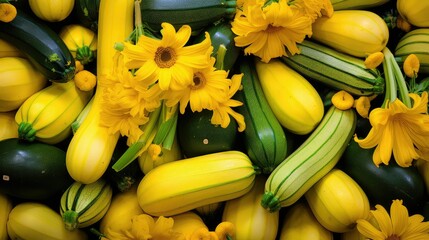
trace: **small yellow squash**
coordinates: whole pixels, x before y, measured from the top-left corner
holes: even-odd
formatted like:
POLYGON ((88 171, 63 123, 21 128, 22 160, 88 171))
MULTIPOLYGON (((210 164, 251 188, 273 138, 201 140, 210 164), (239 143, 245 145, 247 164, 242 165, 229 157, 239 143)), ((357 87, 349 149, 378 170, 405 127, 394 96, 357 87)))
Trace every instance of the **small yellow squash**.
POLYGON ((346 173, 339 169, 334 168, 329 172, 305 193, 305 197, 313 213, 319 222, 327 229, 333 232, 340 233, 346 232, 352 230, 356 225, 356 221, 359 219, 367 219, 370 215, 370 203, 365 193, 359 185, 349 176, 346 173))
POLYGON ((313 23, 312 27, 313 33, 311 38, 338 50, 356 57, 365 57, 372 53, 382 51, 385 46, 387 45, 389 37, 389 30, 385 21, 380 16, 373 12, 366 10, 338 10, 330 17, 320 17, 313 23))
POLYGON ((23 57, 23 55, 21 51, 13 45, 6 41, 2 39, 0 39, 0 58, 3 57, 23 57))
POLYGON ((429 7, 429 1, 425 0, 397 0, 397 5, 396 5, 398 12, 402 17, 405 20, 412 25, 413 25, 420 28, 425 27, 429 27, 429 13, 428 15, 429 7))
POLYGON ((66 19, 71 13, 75 4, 75 0, 28 0, 30 8, 35 15, 39 18, 45 21, 52 22, 59 22, 66 19))
POLYGON ((62 28, 59 33, 60 38, 63 40, 67 47, 70 51, 75 59, 79 61, 84 65, 94 61, 96 56, 97 44, 97 36, 95 32, 90 29, 78 24, 70 24, 63 27, 62 28))

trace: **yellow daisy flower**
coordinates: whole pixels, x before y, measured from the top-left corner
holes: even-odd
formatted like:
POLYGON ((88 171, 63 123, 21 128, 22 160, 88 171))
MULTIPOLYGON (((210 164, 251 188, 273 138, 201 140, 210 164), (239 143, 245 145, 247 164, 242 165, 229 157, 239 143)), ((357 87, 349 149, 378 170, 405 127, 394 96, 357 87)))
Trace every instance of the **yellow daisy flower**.
POLYGON ((182 26, 177 32, 171 23, 162 23, 162 39, 152 38, 144 35, 140 37, 138 41, 135 45, 126 41, 122 52, 126 58, 126 66, 131 69, 138 69, 135 74, 138 79, 142 81, 146 87, 158 82, 161 89, 166 90, 170 89, 179 90, 191 83, 193 75, 194 69, 201 69, 206 68, 209 64, 211 54, 213 50, 211 43, 209 34, 206 32, 206 38, 201 43, 185 46, 191 35, 191 28, 187 25, 182 26))
POLYGON ((377 223, 372 225, 369 221, 362 219, 357 220, 357 228, 360 233, 369 239, 378 240, 422 240, 429 239, 429 222, 423 222, 424 218, 422 215, 417 214, 410 216, 406 207, 402 205, 402 200, 394 200, 391 205, 390 211, 390 215, 382 205, 376 205, 376 210, 371 210, 371 213, 377 223))
POLYGON ((248 55, 252 54, 260 57, 262 61, 267 62, 271 59, 282 56, 287 56, 286 47, 292 55, 298 53, 299 50, 296 44, 302 42, 307 35, 311 37, 312 31, 311 25, 313 21, 299 9, 290 7, 287 0, 280 0, 277 2, 273 2, 265 7, 260 1, 250 1, 244 3, 243 10, 237 13, 233 21, 231 30, 238 36, 234 38, 236 46, 240 47, 244 47, 244 53, 248 55))
POLYGON ((313 23, 318 17, 324 16, 331 17, 333 14, 334 10, 332 5, 331 0, 289 0, 290 5, 294 7, 297 7, 302 10, 305 14, 311 18, 313 23))
POLYGON ((174 91, 166 91, 164 95, 165 97, 167 106, 173 106, 178 103, 180 104, 180 113, 184 113, 189 102, 190 107, 193 112, 200 112, 204 109, 208 109, 211 110, 217 107, 219 102, 223 101, 228 98, 229 87, 231 84, 231 80, 227 78, 228 76, 228 72, 223 70, 218 70, 214 67, 215 59, 212 57, 211 66, 197 71, 194 74, 192 83, 182 90, 174 91))
POLYGON ((213 114, 211 119, 211 123, 215 125, 219 125, 224 128, 228 126, 230 122, 230 115, 237 121, 238 127, 238 131, 240 132, 244 131, 246 127, 243 115, 240 114, 234 111, 231 107, 241 106, 243 103, 237 100, 231 99, 234 95, 239 89, 241 85, 241 81, 243 74, 237 74, 232 76, 231 81, 232 84, 229 90, 228 94, 228 98, 221 102, 217 108, 213 109, 213 114))
POLYGON ((355 135, 354 140, 363 148, 371 148, 376 147, 373 156, 374 163, 378 166, 382 163, 387 165, 390 161, 392 152, 396 161, 400 166, 405 167, 411 166, 413 160, 426 156, 420 152, 426 152, 429 147, 429 117, 427 108, 428 104, 428 92, 423 92, 422 96, 412 93, 409 94, 414 103, 411 109, 405 106, 403 102, 398 99, 388 104, 386 108, 377 108, 371 111, 369 115, 369 120, 372 126, 372 128, 365 139, 360 139, 355 135))

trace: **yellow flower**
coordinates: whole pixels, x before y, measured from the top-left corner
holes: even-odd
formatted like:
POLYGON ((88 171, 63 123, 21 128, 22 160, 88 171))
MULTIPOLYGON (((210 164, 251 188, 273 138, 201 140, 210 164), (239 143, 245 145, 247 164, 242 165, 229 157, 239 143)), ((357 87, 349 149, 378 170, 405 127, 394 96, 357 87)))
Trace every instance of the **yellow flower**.
POLYGON ((319 17, 324 16, 331 17, 333 14, 334 10, 332 4, 330 0, 289 0, 293 7, 297 7, 301 10, 308 16, 311 18, 312 22, 313 22, 319 17))
POLYGON ((411 54, 407 56, 403 64, 403 67, 405 75, 411 78, 416 77, 420 67, 420 62, 418 58, 415 54, 411 54))
POLYGON ((189 102, 191 110, 199 112, 205 109, 211 110, 218 107, 220 101, 225 101, 228 97, 229 86, 231 85, 231 80, 227 78, 229 73, 223 70, 218 70, 214 67, 215 59, 212 58, 210 66, 204 69, 198 70, 194 73, 192 82, 187 87, 182 90, 172 91, 166 91, 163 98, 167 99, 166 106, 172 106, 180 102, 180 113, 184 113, 189 102))
POLYGON ((332 104, 337 108, 341 110, 346 110, 352 108, 354 104, 354 100, 353 96, 349 93, 343 90, 340 90, 333 95, 331 99, 332 104))
POLYGON ((211 119, 211 123, 215 125, 219 125, 224 128, 228 126, 230 122, 230 115, 237 121, 238 127, 238 131, 240 132, 244 131, 246 126, 245 124, 243 115, 239 114, 230 108, 240 106, 244 103, 230 98, 238 91, 241 85, 241 81, 243 74, 237 74, 233 75, 231 79, 232 83, 228 93, 228 98, 224 102, 220 102, 219 106, 213 110, 213 114, 211 119))
POLYGON ((190 84, 192 80, 194 69, 202 69, 207 67, 210 62, 210 56, 213 50, 211 43, 209 34, 206 32, 206 38, 201 43, 185 46, 191 35, 191 28, 187 25, 182 26, 177 32, 171 24, 167 23, 162 23, 162 39, 156 39, 144 35, 140 37, 136 45, 125 41, 122 52, 126 57, 126 66, 131 69, 138 69, 135 74, 138 79, 147 87, 157 82, 161 90, 166 90, 170 89, 178 90, 190 84))
POLYGON ((374 69, 376 68, 383 62, 384 58, 384 54, 381 52, 376 52, 369 55, 366 58, 364 62, 365 67, 368 69, 374 69))
POLYGON ((286 48, 292 55, 298 53, 299 50, 296 44, 302 42, 306 36, 312 34, 311 26, 312 22, 310 18, 297 8, 291 8, 286 0, 280 0, 277 2, 273 2, 267 6, 263 7, 259 1, 253 1, 245 2, 242 11, 237 13, 233 21, 231 30, 238 36, 234 38, 236 46, 240 47, 244 47, 244 53, 248 55, 252 54, 260 57, 262 61, 267 62, 271 59, 282 56, 287 56, 286 48))
POLYGON ((429 116, 427 111, 428 101, 428 92, 423 92, 421 98, 419 95, 412 93, 409 94, 414 103, 412 108, 408 108, 398 99, 388 104, 386 108, 377 108, 371 111, 369 118, 372 128, 365 139, 359 139, 356 135, 354 139, 362 148, 376 148, 373 154, 373 161, 378 166, 382 163, 387 165, 390 160, 392 152, 396 161, 400 166, 405 167, 411 166, 413 159, 424 158, 429 148, 429 116))
POLYGON ((80 90, 84 91, 88 91, 93 90, 96 85, 97 82, 95 74, 87 70, 81 70, 75 74, 74 80, 76 85, 80 90))
POLYGON ((3 22, 10 22, 15 19, 16 15, 17 15, 17 11, 15 6, 9 3, 0 3, 0 21, 3 22))
POLYGON ((423 222, 424 218, 422 215, 417 214, 410 216, 406 207, 402 205, 402 200, 393 200, 390 209, 390 215, 382 205, 376 205, 376 210, 370 210, 376 222, 373 226, 369 221, 362 219, 357 220, 357 228, 360 233, 370 239, 377 240, 422 240, 429 239, 429 222, 423 222))
POLYGON ((371 105, 370 101, 374 98, 375 98, 375 95, 370 97, 366 96, 361 96, 356 100, 354 102, 354 106, 357 112, 360 116, 364 118, 368 118, 369 112, 371 105))

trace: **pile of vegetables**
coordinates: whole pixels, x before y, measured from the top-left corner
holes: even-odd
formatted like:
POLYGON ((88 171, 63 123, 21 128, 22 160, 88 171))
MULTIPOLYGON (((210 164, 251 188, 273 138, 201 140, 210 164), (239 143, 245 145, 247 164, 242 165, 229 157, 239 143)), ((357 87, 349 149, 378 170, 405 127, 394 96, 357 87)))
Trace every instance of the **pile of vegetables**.
POLYGON ((413 0, 164 0, 0 0, 0 176, 0 240, 157 239, 265 239, 429 239, 429 117, 428 113, 429 61, 429 2, 413 0))

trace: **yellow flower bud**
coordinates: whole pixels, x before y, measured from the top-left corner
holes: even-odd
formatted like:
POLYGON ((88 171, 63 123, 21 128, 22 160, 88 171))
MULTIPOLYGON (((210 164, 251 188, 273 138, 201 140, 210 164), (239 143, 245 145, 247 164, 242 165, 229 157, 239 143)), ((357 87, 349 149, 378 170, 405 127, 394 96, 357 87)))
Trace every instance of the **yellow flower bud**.
POLYGON ((162 149, 160 145, 156 144, 150 144, 148 148, 148 153, 151 157, 152 160, 156 160, 162 153, 162 149))
POLYGON ((75 73, 79 72, 83 70, 84 70, 84 66, 80 61, 76 60, 75 63, 75 73))
POLYGON ((383 62, 384 58, 384 54, 381 52, 376 52, 371 54, 365 59, 364 64, 367 69, 374 69, 376 68, 383 62))
POLYGON ((11 22, 16 17, 17 13, 16 7, 13 5, 9 3, 0 3, 0 21, 3 22, 11 22))
POLYGON ((411 55, 408 55, 404 62, 403 67, 405 75, 411 78, 416 77, 419 70, 420 64, 418 57, 414 54, 409 54, 411 55))
POLYGON ((91 72, 86 70, 82 70, 82 71, 77 72, 74 78, 75 83, 78 88, 83 91, 89 91, 93 89, 95 87, 96 83, 96 76, 92 73, 91 72))
POLYGON ((341 110, 346 110, 352 108, 354 104, 354 100, 353 96, 349 93, 343 90, 341 90, 333 95, 331 99, 332 104, 337 108, 341 110))
POLYGON ((357 112, 360 116, 364 118, 368 118, 369 114, 370 106, 370 101, 369 97, 363 96, 362 96, 355 100, 355 107, 357 112))

